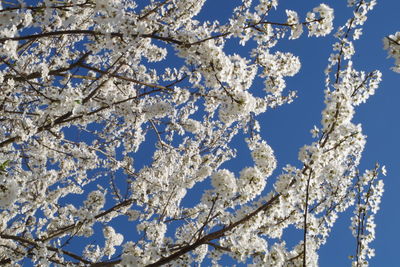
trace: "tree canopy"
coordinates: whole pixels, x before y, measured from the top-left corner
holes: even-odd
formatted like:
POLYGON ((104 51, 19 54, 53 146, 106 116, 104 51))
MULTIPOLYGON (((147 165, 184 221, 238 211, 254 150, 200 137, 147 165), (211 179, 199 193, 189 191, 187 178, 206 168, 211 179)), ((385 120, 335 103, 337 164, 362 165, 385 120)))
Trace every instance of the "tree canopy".
MULTIPOLYGON (((277 0, 239 0, 226 22, 198 20, 206 0, 168 0, 136 1, 130 0, 24 1, 14 0, 0 5, 0 264, 19 267, 28 262, 36 266, 179 266, 223 264, 223 256, 253 266, 318 266, 318 249, 325 244, 340 213, 350 209, 355 210, 350 226, 356 244, 352 258, 352 266, 367 266, 375 251, 368 245, 375 237, 374 216, 378 211, 383 189, 382 175, 386 174, 385 166, 378 164, 365 171, 358 168, 366 140, 361 125, 354 123, 355 108, 373 95, 381 80, 381 71, 359 71, 352 62, 355 52, 354 42, 362 37, 364 23, 377 0, 348 0, 351 17, 342 25, 334 28, 334 10, 326 4, 318 4, 305 15, 286 8, 284 20, 269 19, 280 9, 277 0), (265 129, 258 119, 273 109, 282 109, 297 98, 296 92, 286 89, 286 79, 299 73, 301 58, 280 48, 280 43, 306 37, 330 37, 335 39, 325 70, 315 70, 326 76, 321 122, 311 130, 313 141, 299 149, 298 161, 277 171, 277 160, 274 150, 260 133, 265 129), (252 166, 240 166, 239 173, 230 169, 225 164, 242 153, 251 158, 252 166), (282 236, 292 226, 304 233, 294 247, 288 246, 282 236), (238 138, 246 144, 248 153, 236 150, 233 144, 238 138), (263 88, 253 84, 260 80, 263 88), (122 234, 127 228, 132 234, 122 234)), ((395 60, 394 71, 400 72, 400 32, 384 37, 384 47, 395 60)))

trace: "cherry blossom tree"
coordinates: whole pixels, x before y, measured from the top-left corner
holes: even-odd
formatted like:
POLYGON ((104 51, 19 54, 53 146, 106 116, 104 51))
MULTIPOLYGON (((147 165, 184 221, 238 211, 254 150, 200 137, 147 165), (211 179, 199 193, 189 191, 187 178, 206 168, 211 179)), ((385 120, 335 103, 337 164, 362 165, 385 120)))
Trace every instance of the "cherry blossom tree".
MULTIPOLYGON (((188 266, 205 262, 217 266, 224 255, 252 266, 318 266, 318 250, 326 241, 340 212, 353 208, 351 227, 356 243, 352 266, 366 266, 375 252, 368 245, 374 238, 374 216, 378 210, 384 185, 378 176, 386 173, 384 166, 377 165, 370 170, 359 171, 358 167, 365 142, 361 125, 352 123, 355 108, 373 95, 381 79, 380 71, 367 72, 354 69, 352 58, 355 52, 354 41, 360 38, 368 14, 376 4, 376 0, 348 0, 352 15, 343 26, 333 29, 334 10, 322 2, 303 16, 292 10, 286 10, 287 19, 280 21, 270 20, 270 15, 280 8, 277 0, 242 0, 225 24, 215 21, 202 22, 196 19, 206 0, 160 0, 144 1, 122 0, 46 0, 38 2, 15 0, 0 7, 0 110, 0 264, 18 267, 28 260, 36 266, 188 266), (302 64, 296 55, 278 50, 281 40, 296 39, 306 35, 318 37, 333 35, 336 39, 326 69, 325 105, 320 125, 311 130, 314 141, 299 150, 300 167, 288 164, 279 174, 273 148, 260 136, 264 126, 257 121, 266 111, 295 101, 296 92, 286 90, 285 78, 297 74, 302 64), (236 173, 222 165, 237 155, 231 143, 234 137, 245 139, 254 164, 236 173), (292 249, 282 238, 283 231, 292 226, 302 230, 303 236, 292 249), (203 187, 200 199, 190 207, 182 205, 183 198, 198 191, 198 185, 208 181, 210 186, 203 187), (227 42, 231 40, 247 49, 247 55, 226 52, 227 42), (262 79, 265 87, 260 90, 251 86, 256 79, 262 79), (133 236, 122 235, 120 227, 132 227, 133 236), (266 190, 267 183, 273 184, 270 191, 266 190), (136 165, 144 157, 146 164, 136 165), (73 240, 79 240, 80 246, 73 245, 73 240)), ((395 70, 399 71, 399 34, 385 38, 385 47, 396 60, 395 70)))

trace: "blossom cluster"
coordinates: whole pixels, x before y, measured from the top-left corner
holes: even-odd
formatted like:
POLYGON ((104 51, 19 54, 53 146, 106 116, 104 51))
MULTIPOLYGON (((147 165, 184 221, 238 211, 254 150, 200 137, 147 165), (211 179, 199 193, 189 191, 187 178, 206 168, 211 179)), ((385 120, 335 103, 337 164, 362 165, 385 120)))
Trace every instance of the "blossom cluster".
POLYGON ((333 20, 334 18, 333 9, 331 8, 325 4, 322 4, 317 7, 314 8, 312 12, 308 12, 307 15, 306 21, 309 32, 309 36, 324 36, 330 33, 333 29, 333 20))
POLYGON ((11 180, 11 181, 4 179, 0 182, 0 208, 5 209, 12 205, 17 199, 19 194, 19 188, 18 184, 14 181, 11 180))
POLYGON ((290 39, 296 39, 300 37, 303 32, 303 25, 304 24, 300 23, 299 18, 297 12, 296 12, 292 10, 286 10, 286 13, 288 17, 287 22, 291 27, 291 34, 289 38, 290 39))
POLYGON ((395 60, 395 65, 392 69, 396 72, 400 73, 400 32, 395 32, 397 33, 388 36, 383 39, 384 45, 384 49, 388 51, 388 56, 394 58, 395 60))
MULTIPOLYGON (((353 259, 352 266, 368 266, 368 259, 372 258, 375 254, 375 250, 368 245, 375 239, 375 229, 376 225, 374 221, 376 213, 378 212, 383 192, 383 184, 382 180, 377 180, 379 164, 377 165, 374 170, 368 170, 358 179, 357 188, 357 201, 352 219, 352 223, 350 227, 353 235, 357 240, 357 255, 350 257, 353 259)), ((385 166, 381 166, 380 171, 383 175, 386 175, 386 171, 385 166)))

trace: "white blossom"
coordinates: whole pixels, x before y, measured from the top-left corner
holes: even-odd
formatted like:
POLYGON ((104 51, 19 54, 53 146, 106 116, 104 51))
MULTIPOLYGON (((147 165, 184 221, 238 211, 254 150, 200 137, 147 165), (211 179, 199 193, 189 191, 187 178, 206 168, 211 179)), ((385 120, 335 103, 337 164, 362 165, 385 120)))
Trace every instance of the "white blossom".
POLYGON ((3 181, 0 182, 0 208, 5 209, 6 209, 10 206, 17 200, 19 193, 19 189, 18 185, 16 181, 3 178, 3 181))
MULTIPOLYGON (((379 165, 360 176, 358 168, 367 139, 361 125, 354 122, 357 106, 366 102, 377 91, 382 75, 377 69, 368 72, 357 69, 356 42, 362 35, 365 22, 375 4, 376 0, 346 1, 353 12, 342 12, 350 16, 333 35, 333 9, 322 3, 305 15, 293 10, 290 1, 252 0, 232 1, 232 13, 214 12, 216 17, 209 17, 206 11, 211 0, 164 0, 146 1, 118 0, 44 1, 13 1, 0 3, 0 122, 0 262, 14 266, 26 264, 38 266, 63 265, 169 266, 224 265, 225 256, 249 266, 318 266, 318 250, 326 242, 340 214, 354 205, 351 229, 359 247, 353 260, 357 266, 364 265, 376 253, 370 246, 375 236, 375 216, 379 209, 383 188, 379 175, 386 175, 386 168, 379 165), (292 76, 299 74, 303 58, 293 52, 305 26, 309 36, 328 36, 335 39, 325 72, 324 104, 320 122, 311 131, 314 140, 299 149, 298 160, 288 164, 278 157, 286 147, 272 147, 275 142, 268 134, 274 123, 263 123, 270 109, 279 109, 301 97, 302 84, 297 84, 300 93, 285 90, 292 76), (286 231, 293 228, 303 233, 292 245, 285 242, 286 231), (246 142, 248 150, 241 147, 246 142), (130 229, 129 236, 123 234, 130 229)), ((384 47, 395 61, 394 71, 399 71, 399 32, 384 38, 384 47)))
POLYGON ((272 149, 269 145, 264 142, 260 142, 262 143, 257 144, 253 150, 252 153, 252 157, 255 163, 258 168, 266 177, 270 176, 276 167, 276 160, 272 149))
POLYGON ((111 258, 111 256, 115 254, 116 249, 115 248, 116 246, 120 246, 122 244, 123 240, 124 239, 122 235, 115 232, 114 228, 111 227, 111 226, 107 226, 103 228, 103 233, 106 240, 105 244, 104 253, 106 255, 110 258, 111 258))
POLYGON ((296 39, 300 37, 303 32, 303 27, 302 23, 299 22, 298 13, 292 10, 286 10, 286 13, 288 17, 287 22, 291 27, 291 34, 289 38, 290 39, 296 39))
POLYGON ((388 51, 388 57, 391 57, 395 59, 395 66, 391 68, 394 71, 400 73, 400 31, 388 36, 383 39, 384 45, 384 49, 388 51))
POLYGON ((211 178, 212 184, 218 194, 220 194, 228 196, 232 196, 236 193, 237 189, 237 183, 235 177, 233 173, 225 169, 224 170, 220 170, 212 175, 211 178))
POLYGON ((313 12, 309 12, 308 11, 306 21, 307 23, 307 27, 309 31, 309 36, 324 36, 330 33, 333 29, 333 20, 334 16, 333 13, 333 9, 326 5, 327 4, 322 4, 312 10, 314 11, 313 12))

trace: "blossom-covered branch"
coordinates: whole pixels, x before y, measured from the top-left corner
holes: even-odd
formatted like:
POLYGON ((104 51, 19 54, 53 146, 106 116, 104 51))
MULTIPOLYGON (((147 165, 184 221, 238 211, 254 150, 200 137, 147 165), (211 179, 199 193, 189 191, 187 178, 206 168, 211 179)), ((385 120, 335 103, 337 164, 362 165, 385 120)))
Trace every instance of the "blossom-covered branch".
MULTIPOLYGON (((372 237, 365 238, 364 229, 371 232, 373 216, 361 207, 367 205, 376 213, 382 189, 376 170, 362 181, 370 181, 368 189, 359 181, 358 168, 365 142, 361 126, 353 123, 356 106, 367 101, 377 88, 381 79, 380 71, 358 71, 353 67, 354 41, 358 38, 367 15, 375 5, 375 0, 348 1, 354 15, 334 35, 337 40, 326 70, 325 104, 320 125, 312 130, 314 142, 299 149, 299 164, 288 165, 277 175, 273 175, 278 165, 274 150, 260 133, 267 128, 258 121, 269 110, 295 101, 296 92, 286 90, 286 79, 299 73, 302 60, 291 52, 282 51, 281 41, 300 38, 306 29, 309 36, 323 37, 332 34, 334 10, 326 4, 320 4, 302 17, 296 11, 287 9, 283 21, 270 19, 279 6, 276 0, 242 0, 225 22, 203 20, 198 16, 204 8, 205 0, 164 0, 145 2, 129 0, 96 0, 64 1, 44 0, 34 5, 29 1, 13 1, 0 5, 0 171, 0 263, 21 266, 27 261, 37 266, 47 266, 54 263, 60 266, 142 266, 219 264, 223 255, 253 266, 315 266, 318 262, 318 250, 326 241, 339 214, 355 203, 357 220, 357 259, 365 261, 366 248, 372 237), (237 155, 235 139, 247 144, 250 166, 242 166, 234 173, 225 163, 237 155), (303 236, 292 249, 282 239, 283 234, 291 225, 303 231, 303 236), (264 88, 254 86, 260 81, 264 88)), ((396 37, 388 36, 386 49, 395 49, 396 37)))

